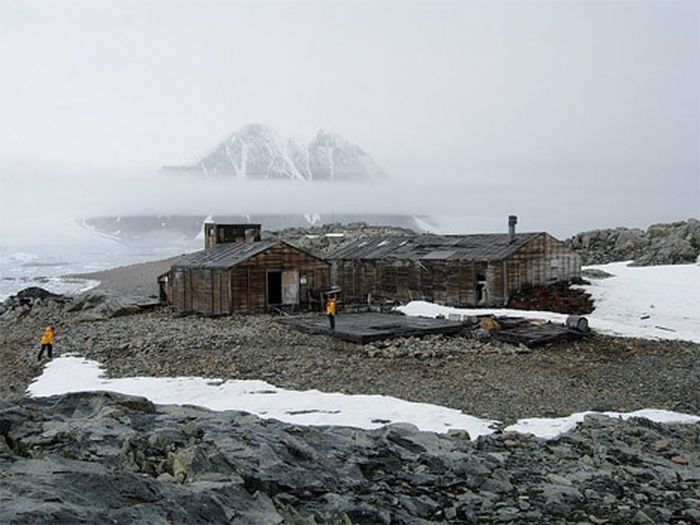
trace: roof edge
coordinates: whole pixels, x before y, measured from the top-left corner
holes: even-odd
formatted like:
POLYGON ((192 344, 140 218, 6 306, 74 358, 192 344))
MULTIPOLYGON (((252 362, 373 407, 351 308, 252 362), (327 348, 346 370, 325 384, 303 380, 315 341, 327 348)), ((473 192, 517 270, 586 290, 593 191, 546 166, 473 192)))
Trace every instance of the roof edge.
MULTIPOLYGON (((256 241, 252 244, 267 244, 267 246, 246 256, 246 257, 229 265, 221 266, 222 269, 231 269, 281 244, 288 246, 309 256, 325 264, 331 265, 330 261, 286 241, 281 239, 272 240, 266 240, 256 241)), ((170 270, 162 275, 165 275, 174 269, 209 268, 206 264, 192 264, 176 263, 171 266, 170 270)), ((216 249, 219 246, 224 246, 220 244, 194 253, 198 253, 216 249)))

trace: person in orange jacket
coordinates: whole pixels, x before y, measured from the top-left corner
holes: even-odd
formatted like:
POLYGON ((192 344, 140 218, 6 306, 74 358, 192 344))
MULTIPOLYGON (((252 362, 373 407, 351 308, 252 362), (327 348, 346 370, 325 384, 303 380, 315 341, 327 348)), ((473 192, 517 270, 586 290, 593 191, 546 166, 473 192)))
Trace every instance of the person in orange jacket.
POLYGON ((328 298, 326 305, 326 314, 328 318, 331 330, 334 331, 335 329, 336 304, 335 296, 331 295, 328 298))
POLYGON ((51 326, 47 326, 42 336, 41 341, 41 349, 38 356, 38 361, 41 361, 44 350, 47 350, 48 357, 51 358, 52 356, 53 330, 51 326))

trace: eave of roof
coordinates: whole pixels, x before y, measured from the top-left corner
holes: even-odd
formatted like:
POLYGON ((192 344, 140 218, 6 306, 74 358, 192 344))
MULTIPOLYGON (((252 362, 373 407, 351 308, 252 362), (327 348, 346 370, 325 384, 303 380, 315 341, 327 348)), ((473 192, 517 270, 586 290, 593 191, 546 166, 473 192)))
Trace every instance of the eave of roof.
POLYGON ((247 243, 226 243, 217 245, 207 249, 184 256, 182 259, 172 266, 172 269, 183 268, 226 269, 231 268, 248 260, 279 244, 284 244, 324 263, 329 264, 327 261, 305 250, 301 249, 282 240, 270 240, 266 241, 259 241, 247 243))

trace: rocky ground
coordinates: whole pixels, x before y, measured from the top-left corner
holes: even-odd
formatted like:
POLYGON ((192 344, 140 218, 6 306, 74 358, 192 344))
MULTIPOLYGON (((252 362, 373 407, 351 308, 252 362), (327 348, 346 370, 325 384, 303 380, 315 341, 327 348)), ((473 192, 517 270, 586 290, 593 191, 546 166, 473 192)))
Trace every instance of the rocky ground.
POLYGON ((121 524, 142 523, 228 523, 257 525, 280 524, 466 524, 485 523, 688 524, 700 522, 700 425, 661 425, 642 420, 621 421, 592 416, 575 430, 548 442, 517 434, 492 435, 472 442, 462 433, 443 435, 421 432, 408 425, 392 425, 373 432, 341 427, 298 427, 235 412, 216 413, 190 407, 156 407, 144 399, 97 392, 0 404, 0 522, 7 524, 61 523, 121 524))
POLYGON ((596 230, 580 233, 565 241, 565 244, 577 252, 585 265, 602 264, 618 261, 634 260, 635 264, 642 266, 669 264, 692 263, 697 261, 700 256, 700 221, 692 218, 685 221, 651 225, 646 231, 636 228, 620 228, 596 230))
POLYGON ((523 417, 563 415, 591 409, 628 411, 643 408, 658 408, 700 414, 700 374, 696 373, 700 355, 700 345, 687 342, 637 340, 596 336, 574 342, 563 342, 530 350, 524 347, 460 336, 438 336, 398 339, 361 347, 326 336, 306 334, 280 324, 271 316, 238 316, 218 318, 175 317, 167 308, 95 321, 94 311, 105 311, 106 306, 74 311, 75 307, 49 300, 10 310, 0 317, 0 397, 20 399, 29 381, 42 372, 37 360, 38 340, 46 324, 54 323, 56 354, 75 353, 103 363, 109 376, 199 376, 227 379, 263 379, 279 387, 356 394, 380 394, 456 408, 470 414, 510 422, 523 417))

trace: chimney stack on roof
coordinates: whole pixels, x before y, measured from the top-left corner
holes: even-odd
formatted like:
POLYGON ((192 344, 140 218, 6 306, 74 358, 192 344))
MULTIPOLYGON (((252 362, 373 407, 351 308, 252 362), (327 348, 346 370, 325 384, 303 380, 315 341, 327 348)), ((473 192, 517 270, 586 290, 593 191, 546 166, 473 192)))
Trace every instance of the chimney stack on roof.
POLYGON ((515 238, 515 227, 517 223, 517 216, 515 215, 511 215, 508 217, 509 237, 510 242, 512 242, 515 238))

